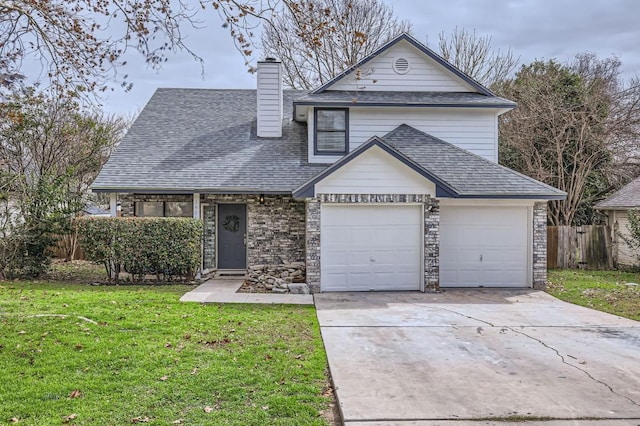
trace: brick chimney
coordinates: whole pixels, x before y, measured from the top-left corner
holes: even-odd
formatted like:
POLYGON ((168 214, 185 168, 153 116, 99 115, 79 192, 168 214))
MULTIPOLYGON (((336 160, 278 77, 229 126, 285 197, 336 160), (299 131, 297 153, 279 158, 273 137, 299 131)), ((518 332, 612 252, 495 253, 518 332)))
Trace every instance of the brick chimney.
POLYGON ((263 61, 258 62, 257 71, 257 137, 282 137, 283 104, 283 93, 281 63, 274 58, 267 58, 263 61))

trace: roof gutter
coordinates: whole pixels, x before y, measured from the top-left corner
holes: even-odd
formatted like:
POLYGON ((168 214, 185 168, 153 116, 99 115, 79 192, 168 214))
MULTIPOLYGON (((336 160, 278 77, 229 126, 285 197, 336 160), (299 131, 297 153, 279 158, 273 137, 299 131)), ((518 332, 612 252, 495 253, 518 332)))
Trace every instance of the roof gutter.
POLYGON ((513 103, 489 104, 476 104, 454 103, 423 103, 381 102, 343 101, 310 101, 294 101, 293 104, 294 108, 297 106, 325 106, 348 107, 358 106, 377 107, 394 107, 447 108, 484 108, 513 109, 518 105, 513 103))
POLYGON ((96 188, 92 188, 92 192, 97 193, 124 193, 147 194, 165 194, 169 195, 174 194, 192 194, 196 193, 203 194, 230 194, 237 195, 248 194, 283 195, 292 195, 292 190, 275 190, 253 189, 208 189, 204 188, 200 189, 190 189, 142 188, 120 187, 98 187, 96 188))

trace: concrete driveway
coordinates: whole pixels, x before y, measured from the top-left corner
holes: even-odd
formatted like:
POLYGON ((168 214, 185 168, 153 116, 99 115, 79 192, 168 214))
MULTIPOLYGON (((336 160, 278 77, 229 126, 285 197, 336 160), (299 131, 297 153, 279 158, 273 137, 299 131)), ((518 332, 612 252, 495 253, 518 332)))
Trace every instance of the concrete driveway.
POLYGON ((538 420, 545 424, 592 424, 586 419, 608 419, 597 424, 621 424, 640 425, 640 323, 562 302, 542 292, 530 290, 466 290, 459 289, 438 294, 406 293, 328 293, 315 295, 318 316, 339 404, 346 424, 450 425, 467 424, 469 420, 481 420, 472 424, 493 424, 491 420, 538 420))

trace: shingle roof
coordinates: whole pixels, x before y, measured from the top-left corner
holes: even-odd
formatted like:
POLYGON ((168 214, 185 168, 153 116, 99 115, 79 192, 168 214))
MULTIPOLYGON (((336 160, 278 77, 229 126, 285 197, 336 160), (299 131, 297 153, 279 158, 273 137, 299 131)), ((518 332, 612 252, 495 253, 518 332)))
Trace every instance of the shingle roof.
POLYGON ((481 157, 435 137, 422 132, 407 125, 401 125, 393 131, 382 137, 384 141, 432 174, 445 182, 461 197, 474 196, 481 196, 538 197, 545 199, 565 198, 566 193, 522 174, 481 157))
POLYGON ((299 187, 293 193, 297 196, 314 196, 313 188, 315 184, 330 174, 348 163, 373 146, 378 146, 436 184, 436 197, 471 198, 564 199, 566 195, 564 192, 531 178, 499 165, 407 125, 403 124, 383 137, 374 137, 345 156, 320 174, 299 187))
MULTIPOLYGON (((294 99, 306 93, 297 91, 284 91, 283 138, 257 138, 256 133, 256 90, 162 89, 158 89, 100 173, 93 185, 95 191, 134 192, 163 192, 290 193, 326 170, 328 164, 312 164, 307 161, 307 125, 292 121, 292 107, 294 99)), ((564 193, 406 125, 402 125, 383 137, 384 143, 442 183, 441 188, 450 188, 452 192, 441 195, 463 197, 562 198, 564 193)))
POLYGON ((256 133, 256 90, 162 89, 158 89, 152 97, 94 182, 93 189, 97 191, 118 190, 196 192, 277 192, 290 193, 292 189, 324 169, 326 165, 308 164, 307 159, 306 126, 292 121, 292 98, 299 92, 286 90, 284 94, 285 117, 283 121, 283 137, 279 139, 257 138, 256 133))
POLYGON ((612 209, 623 209, 636 208, 640 207, 640 177, 635 179, 610 196, 604 200, 596 204, 595 208, 603 210, 612 209))
POLYGON ((515 102, 495 96, 489 96, 478 93, 448 92, 410 92, 362 91, 358 92, 338 91, 325 91, 317 94, 310 93, 303 95, 293 102, 297 105, 321 105, 344 106, 372 105, 379 106, 401 106, 438 107, 480 107, 513 108, 517 105, 515 102))

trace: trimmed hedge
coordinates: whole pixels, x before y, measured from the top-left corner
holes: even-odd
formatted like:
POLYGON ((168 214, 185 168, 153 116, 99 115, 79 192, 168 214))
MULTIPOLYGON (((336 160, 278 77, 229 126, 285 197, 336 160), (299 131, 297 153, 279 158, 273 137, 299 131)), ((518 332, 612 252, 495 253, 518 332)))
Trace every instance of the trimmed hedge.
POLYGON ((109 279, 117 282, 121 269, 129 273, 134 281, 143 281, 147 275, 154 275, 158 281, 192 280, 201 264, 201 245, 203 228, 201 220, 189 218, 146 218, 85 217, 75 220, 87 259, 104 265, 109 279))

